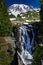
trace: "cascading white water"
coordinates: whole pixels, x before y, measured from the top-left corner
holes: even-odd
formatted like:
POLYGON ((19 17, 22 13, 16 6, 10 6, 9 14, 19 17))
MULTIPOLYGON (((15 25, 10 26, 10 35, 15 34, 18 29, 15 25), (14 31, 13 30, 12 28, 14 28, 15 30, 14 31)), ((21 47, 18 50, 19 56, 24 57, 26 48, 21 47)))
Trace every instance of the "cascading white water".
POLYGON ((33 60, 31 59, 33 58, 31 54, 32 54, 32 49, 34 42, 34 34, 33 30, 32 25, 28 25, 28 27, 31 27, 33 37, 32 38, 31 45, 30 42, 30 37, 27 31, 26 26, 23 26, 19 27, 20 37, 19 41, 20 41, 21 46, 21 50, 22 50, 21 54, 18 53, 22 60, 25 65, 31 64, 33 62, 29 60, 33 60))

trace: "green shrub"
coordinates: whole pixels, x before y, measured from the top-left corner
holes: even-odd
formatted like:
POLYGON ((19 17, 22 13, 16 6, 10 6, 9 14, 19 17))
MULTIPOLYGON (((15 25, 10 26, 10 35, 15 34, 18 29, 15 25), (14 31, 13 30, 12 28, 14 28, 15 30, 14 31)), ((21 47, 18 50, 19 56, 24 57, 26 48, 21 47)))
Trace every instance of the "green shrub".
POLYGON ((43 57, 43 51, 42 53, 43 48, 41 46, 37 45, 33 54, 33 60, 32 65, 41 65, 41 60, 43 57))

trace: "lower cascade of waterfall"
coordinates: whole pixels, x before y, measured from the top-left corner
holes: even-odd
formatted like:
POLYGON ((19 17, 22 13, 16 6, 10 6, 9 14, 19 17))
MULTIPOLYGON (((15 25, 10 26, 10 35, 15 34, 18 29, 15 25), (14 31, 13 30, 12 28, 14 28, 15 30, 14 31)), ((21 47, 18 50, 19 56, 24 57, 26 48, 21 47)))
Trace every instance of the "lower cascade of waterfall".
POLYGON ((21 58, 24 64, 25 65, 31 64, 32 62, 33 57, 32 56, 32 50, 34 42, 34 33, 33 26, 28 24, 29 25, 24 25, 20 27, 19 28, 20 38, 19 39, 21 46, 21 51, 22 49, 21 54, 18 52, 17 51, 18 54, 21 58), (27 27, 31 29, 31 31, 27 31, 27 27))

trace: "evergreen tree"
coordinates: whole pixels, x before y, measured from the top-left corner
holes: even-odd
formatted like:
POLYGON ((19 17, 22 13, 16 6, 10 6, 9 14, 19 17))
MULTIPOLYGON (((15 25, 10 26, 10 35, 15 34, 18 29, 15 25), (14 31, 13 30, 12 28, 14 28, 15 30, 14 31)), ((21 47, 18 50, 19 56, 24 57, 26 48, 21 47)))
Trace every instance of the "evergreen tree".
POLYGON ((0 0, 0 36, 9 36, 11 34, 12 30, 12 25, 9 19, 8 13, 7 12, 7 8, 3 0, 0 0))
MULTIPOLYGON (((33 60, 32 65, 42 65, 41 60, 43 60, 43 46, 41 46, 37 43, 39 45, 35 46, 35 49, 33 55, 33 60)), ((40 33, 39 38, 42 39, 42 45, 43 43, 43 0, 39 0, 41 5, 40 15, 40 19, 41 21, 37 23, 35 23, 36 27, 38 26, 39 32, 40 33)))
POLYGON ((43 0, 40 0, 41 7, 40 14, 41 21, 43 21, 43 0))

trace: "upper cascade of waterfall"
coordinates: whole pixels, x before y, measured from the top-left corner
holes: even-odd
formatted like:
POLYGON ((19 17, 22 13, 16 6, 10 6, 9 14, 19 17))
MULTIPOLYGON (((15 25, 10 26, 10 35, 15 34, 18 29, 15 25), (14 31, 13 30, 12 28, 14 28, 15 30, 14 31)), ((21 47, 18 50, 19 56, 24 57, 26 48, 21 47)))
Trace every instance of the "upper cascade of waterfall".
POLYGON ((25 65, 33 63, 30 61, 26 61, 33 58, 32 55, 32 50, 34 42, 34 30, 32 29, 34 29, 32 25, 28 24, 25 25, 19 27, 20 38, 19 39, 21 46, 21 51, 22 49, 21 56, 22 60, 25 65), (30 27, 30 31, 27 30, 27 26, 29 30, 30 27))
POLYGON ((21 26, 19 32, 20 30, 20 35, 21 47, 22 45, 24 49, 25 48, 29 53, 32 53, 31 49, 32 47, 33 42, 34 44, 34 35, 33 26, 31 25, 24 25, 26 26, 21 26), (27 27, 31 27, 31 31, 28 32, 26 28, 27 27))

